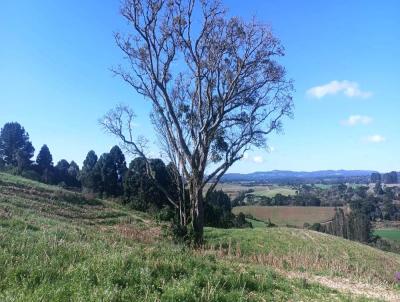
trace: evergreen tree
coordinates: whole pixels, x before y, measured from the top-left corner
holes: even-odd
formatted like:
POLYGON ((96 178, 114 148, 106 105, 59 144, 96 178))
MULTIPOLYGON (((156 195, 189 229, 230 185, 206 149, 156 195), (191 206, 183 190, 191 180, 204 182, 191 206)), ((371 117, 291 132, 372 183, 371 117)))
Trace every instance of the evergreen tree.
POLYGON ((94 169, 98 160, 98 158, 96 154, 92 149, 91 151, 89 151, 83 163, 82 171, 80 175, 80 180, 84 189, 85 190, 93 192, 96 192, 98 188, 97 189, 99 181, 96 177, 101 179, 101 176, 99 171, 96 176, 95 173, 94 169))
POLYGON ((97 184, 100 188, 99 192, 108 196, 116 196, 117 192, 118 176, 116 167, 113 159, 110 153, 103 153, 100 157, 96 164, 95 171, 100 174, 101 178, 101 182, 97 184))
POLYGON ((57 176, 57 182, 62 184, 65 185, 69 185, 68 168, 69 170, 70 165, 67 160, 63 159, 59 161, 55 167, 56 172, 57 176))
POLYGON ((112 159, 114 163, 116 169, 117 175, 117 186, 115 189, 115 194, 118 195, 122 195, 123 193, 123 183, 124 179, 127 169, 126 164, 125 157, 121 150, 118 146, 114 146, 110 151, 110 156, 112 159))
POLYGON ((38 156, 37 156, 36 160, 38 171, 40 174, 42 178, 45 183, 49 183, 51 179, 52 170, 53 166, 53 161, 52 156, 49 149, 47 145, 43 145, 39 152, 38 156))
POLYGON ((70 185, 74 187, 80 187, 79 177, 80 171, 79 166, 73 161, 72 160, 67 171, 69 178, 70 185))
POLYGON ((175 184, 162 160, 156 159, 151 160, 151 170, 156 180, 155 180, 147 174, 145 159, 138 157, 131 162, 124 182, 124 194, 127 202, 131 204, 136 209, 144 211, 156 208, 160 209, 164 206, 168 206, 170 205, 165 195, 158 187, 155 182, 157 180, 157 184, 162 184, 164 188, 170 191, 176 188, 175 184))
POLYGON ((20 124, 15 122, 5 124, 0 133, 0 157, 4 162, 5 165, 10 165, 16 167, 21 171, 26 168, 31 164, 31 159, 34 153, 34 148, 32 144, 29 140, 29 134, 25 130, 20 124))
POLYGON ((86 158, 83 163, 82 172, 85 173, 92 171, 97 162, 98 158, 96 154, 92 149, 91 151, 89 151, 86 157, 86 158))
POLYGON ((205 201, 205 225, 208 226, 227 228, 233 226, 234 215, 231 212, 231 201, 228 195, 221 190, 217 191, 213 191, 207 194, 205 201))
POLYGON ((43 171, 44 169, 48 169, 53 165, 53 161, 52 156, 49 149, 47 145, 45 145, 47 144, 43 145, 39 152, 38 156, 37 154, 36 162, 40 171, 43 171))
POLYGON ((381 181, 381 174, 377 172, 373 172, 371 175, 371 182, 374 183, 380 183, 381 181))
POLYGON ((393 171, 388 173, 387 173, 383 175, 383 182, 386 184, 394 184, 398 183, 398 179, 397 172, 393 171))

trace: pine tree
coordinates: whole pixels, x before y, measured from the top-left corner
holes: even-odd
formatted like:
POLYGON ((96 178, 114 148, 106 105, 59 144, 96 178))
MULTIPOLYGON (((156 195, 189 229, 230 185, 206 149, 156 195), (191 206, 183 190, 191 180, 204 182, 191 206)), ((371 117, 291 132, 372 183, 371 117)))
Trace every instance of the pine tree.
POLYGON ((50 179, 51 171, 53 167, 53 161, 52 156, 49 149, 46 144, 42 146, 36 159, 37 166, 39 171, 38 171, 41 175, 44 182, 49 183, 50 179))
POLYGON ((34 154, 34 148, 32 144, 29 140, 29 134, 25 130, 20 124, 15 122, 5 124, 0 133, 0 157, 4 162, 5 165, 10 165, 16 167, 21 171, 26 168, 31 164, 31 159, 34 154))
POLYGON ((71 161, 67 172, 69 177, 69 185, 75 187, 80 187, 80 185, 81 185, 79 181, 80 171, 79 167, 76 163, 75 161, 71 161))
POLYGON ((123 193, 123 183, 127 169, 125 158, 125 157, 121 150, 118 146, 114 146, 110 151, 110 155, 114 163, 116 169, 117 175, 117 186, 115 190, 116 195, 122 195, 123 193))
POLYGON ((53 165, 53 161, 52 156, 49 149, 47 145, 45 145, 47 144, 43 145, 39 152, 38 156, 37 154, 36 162, 40 170, 43 171, 44 169, 48 169, 53 165))
POLYGON ((68 185, 69 185, 68 169, 69 169, 70 165, 67 160, 63 159, 57 163, 57 164, 55 168, 57 175, 57 181, 59 184, 68 185))
POLYGON ((80 180, 84 189, 93 192, 95 192, 95 186, 96 188, 94 177, 94 169, 98 160, 96 153, 92 150, 88 152, 88 153, 85 160, 84 159, 82 170, 80 174, 80 180))

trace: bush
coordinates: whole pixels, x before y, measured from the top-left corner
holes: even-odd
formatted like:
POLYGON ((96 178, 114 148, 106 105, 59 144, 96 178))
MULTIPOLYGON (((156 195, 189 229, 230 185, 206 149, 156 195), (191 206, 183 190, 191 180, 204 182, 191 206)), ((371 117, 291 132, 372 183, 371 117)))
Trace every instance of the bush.
POLYGON ((168 206, 164 206, 156 212, 156 219, 160 221, 173 221, 173 220, 175 216, 175 212, 172 208, 168 206))
POLYGON ((251 228, 253 227, 251 222, 249 222, 246 220, 246 216, 241 212, 233 219, 233 227, 238 228, 251 228))
POLYGON ((322 227, 320 223, 313 223, 315 224, 311 225, 310 229, 309 227, 310 230, 319 231, 319 232, 322 231, 322 227))
POLYGON ((24 170, 23 172, 22 170, 21 176, 35 181, 41 181, 41 177, 40 174, 33 170, 24 170))

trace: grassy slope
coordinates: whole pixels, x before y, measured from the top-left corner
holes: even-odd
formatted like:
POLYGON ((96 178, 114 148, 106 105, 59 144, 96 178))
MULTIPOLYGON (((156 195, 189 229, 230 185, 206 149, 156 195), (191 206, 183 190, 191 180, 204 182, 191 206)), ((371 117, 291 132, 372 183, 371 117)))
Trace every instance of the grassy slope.
MULTIPOLYGON (((262 264, 228 260, 214 253, 204 254, 165 242, 157 238, 161 228, 144 214, 128 210, 111 202, 87 199, 78 194, 0 173, 0 301, 230 301, 324 301, 350 300, 348 296, 315 284, 311 284, 300 279, 287 279, 262 264)), ((212 243, 230 236, 236 240, 241 240, 242 253, 262 252, 263 248, 259 246, 261 239, 265 249, 267 237, 275 232, 271 230, 227 230, 207 229, 207 236, 212 243)), ((275 236, 290 235, 291 230, 277 229, 275 236)), ((282 242, 275 249, 286 250, 282 242)), ((388 259, 398 259, 387 253, 388 259)))
MULTIPOLYGON (((400 264, 400 255, 384 252, 365 245, 325 234, 307 230, 278 227, 276 228, 238 229, 222 230, 210 228, 206 230, 206 236, 213 249, 218 249, 221 242, 230 242, 232 255, 240 254, 241 258, 253 263, 267 264, 287 270, 309 271, 318 274, 338 276, 377 283, 391 283, 395 272, 399 270, 400 264)), ((230 248, 225 245, 225 251, 230 248)))
POLYGON ((250 214, 254 217, 267 222, 269 218, 274 223, 280 226, 292 225, 302 227, 306 222, 312 225, 312 224, 317 222, 322 223, 330 220, 333 218, 335 211, 335 207, 312 207, 290 206, 241 206, 233 208, 233 212, 237 214, 241 212, 245 214, 250 214))

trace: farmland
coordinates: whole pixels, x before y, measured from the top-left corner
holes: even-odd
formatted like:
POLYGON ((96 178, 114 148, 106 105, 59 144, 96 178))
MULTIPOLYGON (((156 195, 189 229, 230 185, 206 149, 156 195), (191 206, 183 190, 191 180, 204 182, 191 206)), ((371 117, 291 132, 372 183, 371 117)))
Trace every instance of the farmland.
POLYGON ((335 207, 306 207, 284 206, 274 207, 276 206, 240 206, 233 208, 233 213, 237 214, 241 212, 245 214, 249 214, 260 220, 266 221, 270 220, 271 222, 280 226, 292 225, 299 227, 303 227, 304 223, 310 223, 308 224, 328 222, 334 215, 335 211, 335 207))
POLYGON ((296 188, 291 186, 271 185, 256 185, 249 183, 222 183, 217 185, 216 189, 224 191, 227 194, 232 198, 236 197, 240 191, 241 192, 251 190, 252 190, 252 194, 258 196, 273 197, 277 194, 281 194, 287 196, 296 194, 296 188))
POLYGON ((400 230, 398 229, 378 229, 374 231, 374 234, 386 239, 387 239, 400 242, 400 230))

